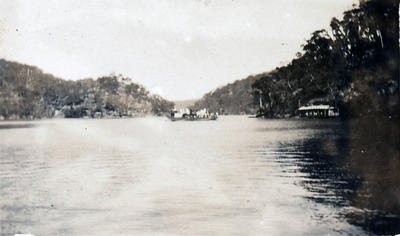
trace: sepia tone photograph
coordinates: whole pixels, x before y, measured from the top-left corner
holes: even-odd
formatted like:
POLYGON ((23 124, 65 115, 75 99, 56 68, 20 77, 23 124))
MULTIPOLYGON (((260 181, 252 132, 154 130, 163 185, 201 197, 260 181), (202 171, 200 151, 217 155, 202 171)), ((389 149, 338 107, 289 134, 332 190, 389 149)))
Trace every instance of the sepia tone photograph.
POLYGON ((400 236, 400 99, 399 0, 34 0, 0 0, 0 236, 362 236, 400 236))

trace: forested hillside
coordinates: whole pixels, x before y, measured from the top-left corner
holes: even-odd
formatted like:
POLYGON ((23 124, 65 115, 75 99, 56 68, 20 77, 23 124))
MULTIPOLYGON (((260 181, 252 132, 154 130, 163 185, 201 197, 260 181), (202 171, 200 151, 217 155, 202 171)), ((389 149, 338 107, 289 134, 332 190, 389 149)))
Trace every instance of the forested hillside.
POLYGON ((256 80, 262 78, 260 77, 265 76, 268 74, 261 74, 254 76, 250 76, 245 79, 239 80, 217 89, 206 94, 199 101, 198 100, 192 108, 196 110, 204 108, 208 108, 212 112, 217 112, 221 114, 253 114, 257 111, 258 105, 255 100, 252 90, 252 86, 256 80))
POLYGON ((152 95, 142 86, 132 82, 130 78, 125 78, 121 76, 112 75, 99 78, 97 80, 89 79, 84 79, 76 81, 69 81, 60 79, 48 74, 44 73, 39 69, 35 67, 21 64, 0 59, 0 119, 29 119, 59 117, 73 118, 84 117, 129 117, 140 116, 150 114, 160 115, 168 111, 173 107, 172 103, 156 95, 152 95))
POLYGON ((288 65, 280 68, 256 81, 253 86, 255 96, 261 98, 264 106, 257 112, 266 117, 294 116, 298 106, 317 101, 339 106, 342 116, 349 116, 382 115, 391 117, 399 115, 399 31, 398 0, 372 0, 363 1, 358 8, 344 12, 343 21, 333 18, 330 24, 330 29, 316 30, 303 46, 303 52, 298 54, 288 65))
POLYGON ((339 108, 341 116, 361 116, 376 114, 393 117, 399 117, 399 45, 398 4, 396 0, 371 0, 361 2, 360 6, 345 12, 342 20, 332 18, 329 29, 316 30, 302 47, 302 52, 297 53, 296 57, 288 65, 277 68, 271 72, 249 77, 224 86, 204 95, 202 99, 196 103, 195 108, 206 107, 224 114, 233 114, 256 113, 260 116, 269 117, 288 117, 296 115, 297 110, 300 106, 312 103, 328 103, 339 108))

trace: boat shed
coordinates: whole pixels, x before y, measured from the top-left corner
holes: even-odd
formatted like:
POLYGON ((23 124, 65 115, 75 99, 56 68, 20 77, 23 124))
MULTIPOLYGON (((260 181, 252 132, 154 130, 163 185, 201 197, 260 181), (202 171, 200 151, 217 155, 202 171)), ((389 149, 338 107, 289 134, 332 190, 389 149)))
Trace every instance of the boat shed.
POLYGON ((313 105, 303 106, 298 109, 298 110, 300 117, 323 118, 332 117, 338 117, 339 115, 339 109, 329 105, 324 105, 320 104, 322 105, 313 105))

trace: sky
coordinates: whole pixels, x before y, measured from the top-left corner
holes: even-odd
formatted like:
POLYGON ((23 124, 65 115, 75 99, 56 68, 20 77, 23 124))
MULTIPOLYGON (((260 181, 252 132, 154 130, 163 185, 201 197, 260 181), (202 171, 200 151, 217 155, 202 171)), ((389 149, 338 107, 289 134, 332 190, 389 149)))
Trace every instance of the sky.
POLYGON ((111 0, 107 1, 99 0, 0 0, 0 58, 36 66, 46 72, 65 79, 95 78, 113 73, 129 77, 136 82, 142 84, 152 92, 171 100, 178 100, 199 98, 204 94, 218 87, 253 74, 269 71, 290 62, 313 31, 328 27, 332 17, 341 18, 344 11, 351 9, 353 4, 357 4, 359 0, 111 0))

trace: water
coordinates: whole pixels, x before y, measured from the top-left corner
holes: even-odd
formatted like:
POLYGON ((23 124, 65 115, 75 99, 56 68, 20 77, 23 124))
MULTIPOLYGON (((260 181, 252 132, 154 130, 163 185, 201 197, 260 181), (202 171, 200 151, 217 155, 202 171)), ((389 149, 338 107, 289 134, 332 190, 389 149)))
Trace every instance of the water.
POLYGON ((344 155, 343 140, 347 128, 338 120, 263 120, 232 116, 222 117, 217 121, 186 121, 172 122, 164 118, 151 118, 104 120, 74 119, 0 123, 0 185, 1 235, 12 235, 16 233, 30 233, 36 235, 254 235, 372 235, 386 229, 397 231, 398 215, 382 211, 370 210, 357 203, 372 197, 358 191, 365 181, 363 177, 348 170, 340 157, 344 155), (380 222, 381 226, 378 230, 370 226, 372 222, 380 222))

